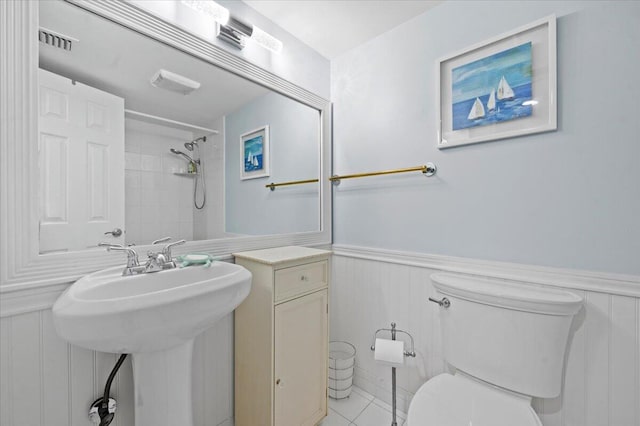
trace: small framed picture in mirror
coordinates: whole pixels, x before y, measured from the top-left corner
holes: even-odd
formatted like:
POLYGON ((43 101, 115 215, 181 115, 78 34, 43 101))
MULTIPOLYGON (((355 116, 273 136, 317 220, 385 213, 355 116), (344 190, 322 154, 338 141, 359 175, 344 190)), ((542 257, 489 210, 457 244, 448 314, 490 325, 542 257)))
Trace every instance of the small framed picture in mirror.
POLYGON ((241 150, 241 156, 240 179, 243 180, 266 177, 270 175, 269 167, 270 161, 269 138, 269 126, 265 125, 257 129, 244 133, 240 136, 241 150))

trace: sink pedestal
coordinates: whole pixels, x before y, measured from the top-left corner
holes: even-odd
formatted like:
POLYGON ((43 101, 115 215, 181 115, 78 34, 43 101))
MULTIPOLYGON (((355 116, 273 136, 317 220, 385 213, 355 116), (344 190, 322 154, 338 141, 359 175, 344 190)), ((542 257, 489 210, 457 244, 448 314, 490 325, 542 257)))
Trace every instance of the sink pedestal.
POLYGON ((251 273, 241 266, 224 262, 213 262, 212 264, 170 269, 154 273, 122 276, 123 266, 113 267, 87 275, 74 283, 58 298, 52 309, 55 328, 60 337, 73 344, 93 351, 131 354, 133 362, 135 426, 193 426, 192 401, 192 358, 194 338, 234 310, 249 294, 251 286, 251 273))
POLYGON ((157 426, 193 426, 192 401, 192 367, 193 339, 188 342, 163 351, 139 353, 132 354, 132 359, 134 383, 135 425, 140 426, 150 425, 157 426))

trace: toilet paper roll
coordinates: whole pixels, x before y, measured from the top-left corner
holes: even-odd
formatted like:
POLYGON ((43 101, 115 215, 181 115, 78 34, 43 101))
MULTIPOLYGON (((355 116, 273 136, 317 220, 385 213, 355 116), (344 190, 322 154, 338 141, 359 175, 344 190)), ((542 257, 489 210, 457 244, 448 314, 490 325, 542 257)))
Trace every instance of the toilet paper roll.
POLYGON ((376 338, 375 345, 374 358, 377 362, 394 367, 404 366, 404 342, 399 340, 392 340, 376 338))

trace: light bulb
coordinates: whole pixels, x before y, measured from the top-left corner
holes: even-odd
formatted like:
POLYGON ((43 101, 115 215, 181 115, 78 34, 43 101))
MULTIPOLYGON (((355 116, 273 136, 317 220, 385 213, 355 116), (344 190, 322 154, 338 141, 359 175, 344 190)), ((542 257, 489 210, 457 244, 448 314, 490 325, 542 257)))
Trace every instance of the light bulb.
POLYGON ((230 17, 230 13, 229 10, 222 6, 211 0, 182 0, 183 4, 191 8, 212 18, 217 22, 222 25, 227 25, 230 17))
POLYGON ((283 47, 283 43, 279 40, 254 25, 253 24, 251 36, 250 38, 263 47, 273 52, 278 53, 282 51, 283 47))

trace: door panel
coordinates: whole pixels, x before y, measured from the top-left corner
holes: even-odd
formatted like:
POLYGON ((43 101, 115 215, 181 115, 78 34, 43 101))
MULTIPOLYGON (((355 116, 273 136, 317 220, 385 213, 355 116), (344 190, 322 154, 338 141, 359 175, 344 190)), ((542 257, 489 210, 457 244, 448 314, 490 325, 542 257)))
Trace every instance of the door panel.
POLYGON ((40 252, 79 250, 96 246, 101 241, 124 243, 124 234, 117 238, 103 233, 124 227, 124 99, 44 70, 39 70, 39 112, 40 215, 40 252))
POLYGON ((327 389, 328 314, 327 309, 327 289, 277 305, 275 309, 275 426, 313 426, 326 415, 327 389))

